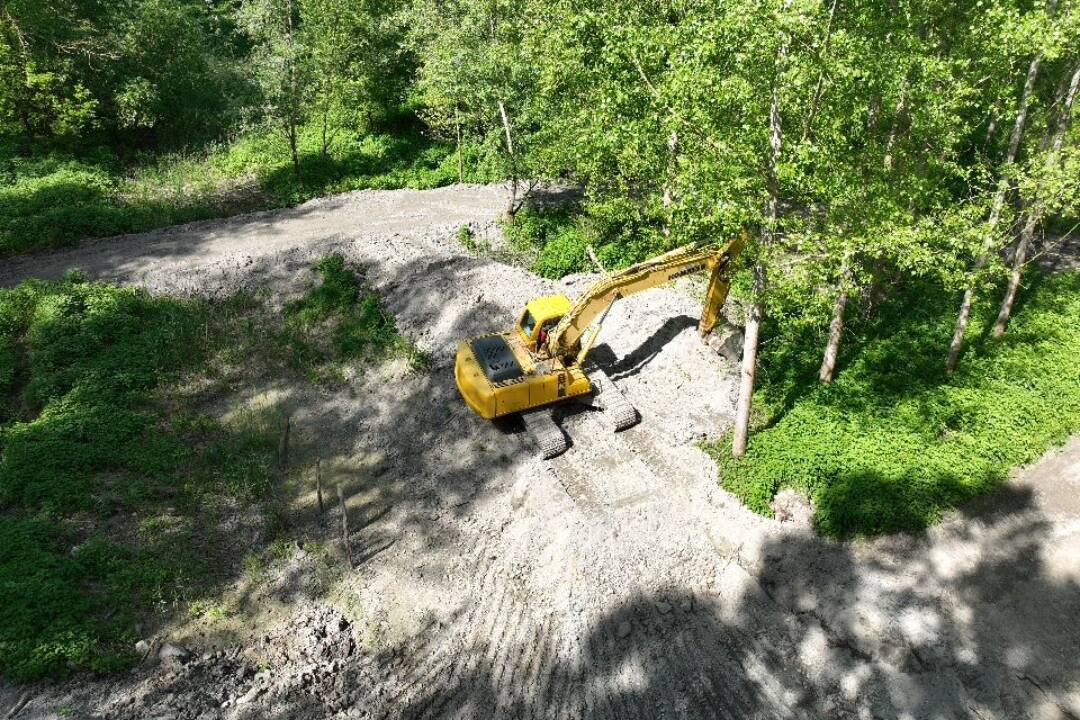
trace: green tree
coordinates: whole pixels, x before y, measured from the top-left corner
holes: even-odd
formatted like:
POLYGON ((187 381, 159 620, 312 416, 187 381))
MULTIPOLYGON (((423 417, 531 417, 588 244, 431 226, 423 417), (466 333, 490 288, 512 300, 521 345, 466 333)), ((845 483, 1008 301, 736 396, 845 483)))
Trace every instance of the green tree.
POLYGON ((411 65, 402 45, 403 35, 398 4, 395 0, 366 0, 359 2, 340 0, 301 0, 302 28, 301 41, 306 47, 311 79, 314 111, 321 126, 321 151, 325 155, 337 131, 344 127, 369 129, 390 119, 402 104, 411 65))
POLYGON ((992 174, 996 177, 985 227, 982 246, 973 264, 970 281, 964 291, 947 357, 947 371, 953 373, 958 364, 970 318, 978 281, 1007 233, 1001 233, 1002 217, 1007 211, 1006 201, 1013 185, 1015 172, 1032 107, 1040 101, 1039 85, 1040 71, 1044 61, 1061 53, 1063 38, 1051 30, 1058 8, 1058 0, 1049 0, 1044 10, 1040 8, 1027 13, 1020 13, 1006 4, 994 7, 991 16, 1000 23, 987 31, 987 35, 1008 47, 1017 46, 1028 59, 1023 63, 1022 88, 1013 110, 1008 139, 1004 155, 992 174))
POLYGON ((507 216, 512 219, 532 189, 528 182, 539 167, 533 160, 532 134, 538 123, 534 89, 537 64, 528 56, 526 38, 529 19, 542 12, 539 4, 501 0, 418 0, 405 15, 410 29, 408 41, 419 65, 414 93, 423 108, 422 116, 439 134, 456 138, 460 157, 462 141, 471 140, 479 146, 484 159, 496 166, 498 173, 508 179, 507 216))
POLYGON ((314 91, 309 50, 301 40, 300 32, 301 10, 298 0, 243 0, 238 12, 238 21, 253 43, 250 62, 253 75, 261 90, 265 117, 287 142, 294 173, 300 180, 299 132, 307 117, 309 103, 314 91))

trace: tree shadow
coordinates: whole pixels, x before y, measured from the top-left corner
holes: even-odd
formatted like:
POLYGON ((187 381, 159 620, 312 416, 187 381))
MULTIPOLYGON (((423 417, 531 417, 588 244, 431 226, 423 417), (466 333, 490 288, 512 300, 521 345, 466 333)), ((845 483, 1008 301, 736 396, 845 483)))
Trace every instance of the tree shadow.
MULTIPOLYGON (((682 586, 632 595, 597 617, 578 635, 573 618, 566 618, 565 634, 533 638, 513 627, 473 645, 458 645, 459 659, 434 671, 407 704, 387 707, 385 717, 724 718, 983 718, 1076 717, 1076 683, 1080 681, 1080 629, 1072 620, 1080 609, 1080 587, 1075 576, 1059 578, 1046 562, 1056 530, 1034 505, 1029 488, 1009 488, 927 535, 898 535, 864 546, 836 543, 799 531, 773 533, 756 558, 730 559, 719 567, 718 593, 697 594, 682 586)), ((549 626, 538 618, 539 633, 549 626)), ((381 661, 397 656, 389 650, 381 661)))

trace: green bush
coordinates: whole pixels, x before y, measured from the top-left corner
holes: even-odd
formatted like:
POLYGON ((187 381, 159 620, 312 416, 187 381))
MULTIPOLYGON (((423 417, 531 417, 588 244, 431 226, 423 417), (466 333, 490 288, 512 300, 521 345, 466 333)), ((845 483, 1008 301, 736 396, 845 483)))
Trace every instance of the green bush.
POLYGON ((953 378, 944 373, 944 358, 952 327, 952 297, 924 287, 911 287, 873 323, 860 331, 868 339, 845 349, 839 373, 831 386, 822 386, 813 379, 822 341, 810 342, 796 317, 772 322, 761 360, 763 384, 754 401, 765 410, 743 460, 732 459, 726 441, 710 447, 720 465, 723 484, 757 512, 770 514, 770 501, 781 487, 804 492, 814 501, 818 530, 838 538, 924 528, 964 501, 994 488, 1014 467, 1033 460, 1080 428, 1080 273, 1049 277, 1031 275, 1009 332, 1001 340, 986 337, 995 310, 988 302, 975 316, 969 336, 976 339, 953 378))
POLYGON ((664 245, 662 236, 632 218, 624 217, 620 220, 607 215, 597 215, 606 206, 590 204, 571 203, 524 208, 515 217, 512 223, 504 224, 504 230, 512 246, 535 256, 530 269, 542 277, 558 279, 577 272, 590 272, 596 270, 587 255, 587 246, 592 245, 601 264, 608 269, 620 269, 644 260, 670 248, 664 245))
POLYGON ((532 268, 533 272, 543 277, 557 279, 573 273, 594 270, 587 256, 588 242, 578 228, 572 226, 558 229, 544 243, 532 268))

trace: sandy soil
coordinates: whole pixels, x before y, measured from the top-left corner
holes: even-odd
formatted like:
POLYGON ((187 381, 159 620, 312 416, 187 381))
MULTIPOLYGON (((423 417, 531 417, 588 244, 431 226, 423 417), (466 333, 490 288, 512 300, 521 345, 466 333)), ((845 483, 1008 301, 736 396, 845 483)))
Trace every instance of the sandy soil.
MULTIPOLYGON (((715 467, 693 444, 727 429, 735 400, 735 368, 699 342, 693 329, 699 306, 686 286, 627 299, 609 318, 596 356, 642 414, 640 425, 614 435, 598 411, 569 411, 562 421, 574 445, 555 461, 538 461, 519 427, 481 422, 460 403, 452 378, 452 350, 460 338, 509 324, 529 297, 559 288, 574 293, 589 277, 551 284, 514 267, 466 254, 453 237, 461 224, 490 236, 503 199, 498 187, 455 187, 432 191, 362 192, 277 211, 100 242, 65 253, 13 262, 0 269, 0 285, 29 276, 55 277, 69 268, 158 290, 219 295, 243 286, 265 287, 284 297, 310 280, 310 262, 334 249, 347 255, 382 292, 404 331, 435 355, 433 371, 418 376, 397 363, 359 375, 344 390, 328 392, 283 380, 245 390, 235 404, 277 403, 293 415, 297 463, 308 469, 321 456, 330 482, 342 482, 348 495, 355 571, 299 548, 258 588, 237 577, 244 617, 168 627, 152 639, 189 649, 187 657, 149 661, 121 677, 26 688, 0 684, 0 718, 734 718, 1080 718, 1080 437, 1020 473, 1000 490, 923 533, 841 544, 816 537, 791 507, 784 523, 755 516, 719 488, 715 467)), ((332 544, 340 519, 336 509, 319 516, 312 491, 296 503, 296 534, 332 544)))

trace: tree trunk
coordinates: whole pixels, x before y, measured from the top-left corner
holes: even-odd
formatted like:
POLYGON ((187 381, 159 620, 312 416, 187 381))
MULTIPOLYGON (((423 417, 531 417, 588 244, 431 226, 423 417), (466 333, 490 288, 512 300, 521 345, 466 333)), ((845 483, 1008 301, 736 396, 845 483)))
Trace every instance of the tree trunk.
MULTIPOLYGON (((1038 74, 1042 58, 1040 54, 1036 54, 1029 66, 1020 102, 1014 122, 1007 152, 1002 168, 1004 170, 1014 164, 1025 125, 1029 103, 1038 74)), ((946 367, 949 374, 953 373, 957 366, 970 316, 974 295, 974 287, 968 287, 964 293, 949 349, 946 367)), ((992 251, 996 234, 996 228, 1009 186, 1009 179, 1004 175, 999 181, 993 201, 982 252, 976 261, 973 269, 976 273, 984 267, 988 261, 988 254, 992 251)), ((1052 15, 1056 8, 1057 0, 1050 0, 1047 11, 1052 15)))
POLYGON ((764 315, 764 295, 766 284, 766 272, 763 263, 759 262, 754 266, 754 297, 746 322, 744 337, 744 346, 741 367, 739 394, 737 404, 733 438, 732 455, 738 459, 744 456, 747 448, 752 399, 756 377, 757 357, 761 323, 764 315))
POLYGON ((302 186, 303 182, 302 179, 300 162, 298 152, 298 129, 295 122, 290 120, 287 130, 288 142, 289 142, 291 157, 295 175, 302 186))
POLYGON ((906 117, 908 108, 910 82, 909 78, 905 78, 901 90, 893 125, 890 129, 886 144, 884 159, 884 166, 886 171, 891 171, 893 166, 893 150, 902 125, 906 117))
MULTIPOLYGON (((995 338, 1003 335, 1011 318, 1011 314, 1022 276, 1022 270, 1027 258, 1027 252, 1033 240, 1036 227, 1045 214, 1044 187, 1041 181, 1036 184, 1033 198, 1027 211, 1024 225, 1014 254, 1008 286, 992 331, 995 338)), ((1078 65, 1072 76, 1067 93, 1061 103, 1057 121, 1049 151, 1044 163, 1044 173, 1051 172, 1057 161, 1071 117, 1071 110, 1080 86, 1080 65, 1078 65)))
POLYGON ((667 145, 669 152, 667 174, 665 181, 662 198, 662 204, 665 214, 664 225, 662 231, 665 236, 670 236, 670 216, 669 209, 674 201, 674 195, 672 187, 673 177, 675 173, 677 156, 679 144, 679 134, 674 130, 669 137, 667 145))
POLYGON ((842 266, 839 291, 834 306, 832 320, 830 324, 829 336, 819 372, 819 378, 822 383, 830 384, 833 379, 840 344, 843 332, 846 305, 848 301, 848 282, 851 273, 847 261, 842 266))
POLYGON ((511 168, 511 172, 508 204, 506 214, 508 220, 512 222, 518 209, 518 184, 516 156, 514 150, 510 122, 503 102, 499 100, 498 105, 500 112, 505 133, 507 151, 510 159, 511 168))
POLYGON ((456 109, 455 112, 455 117, 457 140, 457 157, 459 177, 459 183, 464 183, 464 164, 462 144, 462 131, 459 113, 456 109))
POLYGON ((818 58, 822 65, 819 71, 815 87, 812 96, 806 124, 803 134, 802 143, 812 138, 812 128, 823 92, 826 73, 824 63, 827 59, 831 42, 835 16, 839 0, 832 0, 831 4, 821 52, 818 58))
POLYGON ((987 130, 983 148, 988 151, 992 140, 997 128, 997 116, 992 113, 988 120, 987 130))
POLYGON ((322 113, 321 126, 321 155, 325 158, 328 153, 327 126, 328 122, 328 112, 326 108, 324 108, 322 113))
MULTIPOLYGON (((754 269, 754 294, 745 329, 740 385, 732 443, 732 453, 735 458, 744 457, 747 448, 752 399, 755 384, 760 327, 764 316, 765 295, 767 286, 764 259, 758 259, 754 269)), ((767 248, 774 243, 779 217, 779 195, 778 166, 781 156, 782 145, 781 102, 780 93, 788 54, 787 38, 785 34, 780 40, 775 62, 776 68, 769 113, 770 147, 766 176, 768 197, 765 210, 765 224, 761 240, 763 247, 767 248)), ((783 4, 781 12, 786 11, 791 3, 787 0, 783 4)))

